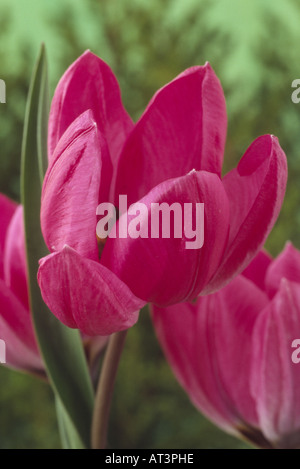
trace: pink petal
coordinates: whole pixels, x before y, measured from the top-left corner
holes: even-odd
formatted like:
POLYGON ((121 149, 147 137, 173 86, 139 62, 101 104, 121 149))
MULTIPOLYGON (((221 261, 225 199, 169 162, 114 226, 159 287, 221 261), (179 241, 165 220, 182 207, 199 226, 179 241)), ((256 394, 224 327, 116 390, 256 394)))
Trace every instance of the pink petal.
POLYGON ((284 198, 287 176, 287 166, 286 157, 280 146, 276 137, 267 135, 255 140, 242 158, 237 168, 228 173, 223 180, 224 185, 230 204, 230 230, 229 239, 223 262, 204 293, 210 293, 222 287, 245 268, 260 250, 265 242, 278 216, 284 198))
POLYGON ((283 279, 277 294, 260 315, 255 326, 253 341, 252 374, 252 392, 256 399, 260 425, 268 439, 272 441, 275 446, 281 448, 291 448, 300 447, 300 380, 299 365, 292 362, 292 343, 295 338, 299 338, 300 324, 300 289, 298 284, 283 279))
POLYGON ((107 159, 106 146, 100 134, 89 110, 74 121, 62 138, 57 146, 46 174, 43 187, 41 209, 41 225, 45 241, 50 251, 60 251, 64 245, 68 244, 84 256, 96 260, 98 256, 98 249, 96 235, 96 226, 97 222, 96 211, 99 201, 99 192, 107 201, 107 183, 111 174, 107 169, 107 159), (105 186, 102 192, 102 184, 104 180, 105 186))
MULTIPOLYGON (((133 238, 127 230, 124 238, 119 237, 115 238, 109 237, 104 248, 100 262, 114 272, 133 292, 138 297, 161 306, 165 306, 190 299, 194 299, 207 283, 219 264, 227 240, 228 220, 229 215, 226 195, 221 182, 218 176, 204 171, 191 171, 188 175, 163 182, 150 191, 139 203, 146 207, 146 213, 141 223, 141 229, 147 230, 148 237, 141 237, 133 238), (163 238, 161 230, 158 238, 153 238, 151 230, 152 208, 153 203, 160 204, 165 203, 169 206, 176 203, 184 215, 184 203, 192 204, 195 218, 196 203, 204 203, 204 246, 198 249, 188 249, 186 233, 187 219, 176 221, 175 226, 182 226, 182 237, 176 238, 171 231, 169 238, 163 238)), ((126 213, 120 219, 117 225, 116 235, 118 236, 120 226, 128 219, 128 226, 135 217, 126 213)), ((202 222, 198 229, 199 236, 203 226, 202 222)), ((171 219, 172 227, 175 221, 171 219)))
POLYGON ((15 296, 19 299, 27 310, 29 310, 28 288, 27 277, 27 267, 25 249, 25 239, 23 215, 23 207, 20 205, 15 212, 9 226, 7 233, 4 256, 4 279, 7 286, 14 292, 15 296))
POLYGON ((269 296, 273 297, 280 287, 281 279, 284 278, 294 282, 300 283, 300 253, 289 241, 285 247, 281 254, 275 259, 270 267, 267 272, 266 281, 266 286, 269 296))
POLYGON ((242 275, 252 281, 257 286, 262 290, 265 291, 266 287, 265 283, 265 279, 267 271, 272 262, 272 258, 266 250, 261 250, 252 261, 246 268, 242 273, 242 275))
POLYGON ((0 278, 3 278, 3 255, 4 247, 6 236, 7 229, 9 225, 11 219, 17 207, 16 203, 12 201, 4 195, 0 193, 0 278))
POLYGON ((133 126, 133 123, 122 105, 120 91, 118 83, 112 71, 108 65, 90 51, 87 51, 75 61, 64 74, 59 83, 55 92, 51 108, 49 122, 49 137, 48 144, 50 161, 59 140, 70 124, 81 114, 88 109, 92 110, 99 130, 104 137, 107 143, 112 161, 114 165, 118 159, 119 154, 127 135, 133 126))
POLYGON ((14 295, 1 279, 0 282, 0 338, 6 342, 7 359, 7 363, 12 366, 19 368, 32 369, 43 369, 42 361, 39 355, 29 311, 24 306, 14 295))
POLYGON ((257 417, 253 398, 250 394, 250 385, 249 378, 251 353, 250 340, 256 318, 260 311, 267 303, 267 296, 253 284, 241 276, 219 292, 205 297, 199 297, 195 304, 185 303, 176 305, 163 309, 153 306, 153 319, 158 338, 164 350, 168 360, 177 378, 186 391, 193 402, 203 413, 223 428, 231 432, 236 433, 246 426, 256 425, 257 417))
POLYGON ((34 352, 23 343, 21 338, 16 335, 14 330, 9 327, 4 319, 0 315, 0 332, 1 340, 4 340, 5 344, 6 354, 6 363, 9 367, 21 370, 25 370, 30 371, 36 373, 43 372, 43 364, 41 359, 37 352, 34 352))
POLYGON ((133 326, 137 320, 139 311, 145 303, 133 295, 126 285, 119 280, 113 273, 97 262, 83 258, 70 247, 66 246, 62 251, 48 256, 42 260, 38 274, 38 279, 44 301, 55 316, 62 322, 69 327, 80 329, 83 333, 90 336, 99 335, 108 335, 114 332, 126 329, 133 326))
POLYGON ((193 169, 209 171, 221 175, 221 171, 227 126, 227 121, 225 101, 222 89, 219 80, 208 63, 204 66, 191 67, 157 92, 150 102, 147 108, 130 135, 121 154, 116 185, 116 197, 120 194, 127 194, 129 204, 135 202, 144 196, 152 188, 165 180, 185 175, 193 169))

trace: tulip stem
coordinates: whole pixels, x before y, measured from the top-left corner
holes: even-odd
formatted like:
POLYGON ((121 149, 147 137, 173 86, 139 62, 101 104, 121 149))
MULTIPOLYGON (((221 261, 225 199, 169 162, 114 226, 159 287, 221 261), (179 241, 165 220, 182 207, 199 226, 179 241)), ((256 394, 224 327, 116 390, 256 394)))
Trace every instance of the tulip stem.
POLYGON ((92 449, 105 449, 107 442, 107 434, 110 410, 114 385, 120 360, 124 345, 127 333, 127 330, 112 334, 105 355, 99 380, 95 398, 95 403, 93 415, 91 438, 92 438, 92 449))

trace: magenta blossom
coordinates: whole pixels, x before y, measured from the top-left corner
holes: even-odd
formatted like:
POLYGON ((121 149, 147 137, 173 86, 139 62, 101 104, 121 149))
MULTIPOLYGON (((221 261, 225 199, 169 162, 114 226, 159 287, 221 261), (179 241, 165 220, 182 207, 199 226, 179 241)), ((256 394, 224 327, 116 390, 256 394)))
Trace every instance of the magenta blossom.
POLYGON ((148 301, 162 307, 193 299, 199 295, 214 291, 225 285, 248 264, 262 246, 278 215, 284 195, 287 175, 286 158, 276 138, 270 135, 262 136, 253 142, 236 168, 221 178, 227 123, 224 95, 218 79, 209 64, 189 68, 157 92, 136 124, 132 122, 122 105, 118 83, 111 70, 101 59, 87 51, 66 71, 56 90, 52 104, 49 123, 49 167, 43 184, 41 215, 42 230, 47 245, 52 254, 41 260, 38 279, 44 300, 54 314, 69 327, 78 328, 87 334, 109 334, 132 326, 138 320, 138 312, 148 301), (140 224, 149 222, 151 204, 204 204, 204 246, 200 249, 186 249, 186 238, 119 237, 107 239, 105 244, 96 237, 96 210, 99 203, 111 202, 117 206, 120 195, 126 195, 129 204, 142 202, 148 211, 140 224))
MULTIPOLYGON (((26 259, 25 250, 25 241, 23 215, 23 209, 21 205, 17 205, 5 196, 0 193, 0 314, 0 339, 5 342, 6 356, 6 364, 10 367, 25 370, 38 375, 45 375, 44 365, 39 352, 33 326, 29 303, 26 259)), ((107 341, 105 337, 93 337, 83 336, 83 341, 87 358, 91 368, 107 341)))
POLYGON ((258 446, 269 448, 300 448, 300 284, 300 252, 288 243, 285 249, 274 261, 266 253, 261 252, 244 272, 219 292, 198 299, 196 304, 185 303, 162 309, 153 305, 153 318, 158 337, 176 377, 187 392, 195 406, 220 427, 237 436, 245 437, 258 446))
POLYGON ((24 239, 23 218, 23 212, 22 207, 17 205, 6 197, 0 194, 0 224, 1 228, 0 233, 0 339, 5 341, 6 347, 6 361, 8 366, 19 369, 25 369, 40 374, 44 368, 37 346, 32 323, 28 299, 28 293, 24 239))

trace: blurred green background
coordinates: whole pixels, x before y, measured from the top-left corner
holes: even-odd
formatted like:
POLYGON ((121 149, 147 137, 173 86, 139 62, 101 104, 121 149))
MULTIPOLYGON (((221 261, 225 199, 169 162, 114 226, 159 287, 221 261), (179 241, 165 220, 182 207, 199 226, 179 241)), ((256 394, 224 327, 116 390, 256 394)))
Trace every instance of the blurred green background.
MULTIPOLYGON (((51 94, 64 70, 86 49, 90 49, 110 64, 120 83, 124 104, 135 121, 139 117, 153 93, 187 67, 209 61, 222 82, 227 102, 229 124, 224 168, 225 172, 236 164, 250 143, 260 134, 271 133, 277 136, 288 157, 289 179, 285 202, 279 219, 267 243, 267 247, 274 256, 281 251, 286 240, 291 240, 299 249, 300 217, 300 193, 298 183, 300 174, 300 106, 291 101, 291 82, 300 76, 300 54, 297 47, 300 42, 300 4, 296 0, 21 0, 0 0, 0 76, 7 84, 7 104, 0 104, 0 191, 19 201, 20 151, 25 104, 31 73, 41 42, 45 42, 49 57, 51 94)), ((112 448, 241 448, 247 446, 218 430, 197 412, 175 380, 164 359, 155 337, 148 314, 144 313, 136 327, 130 330, 117 381, 109 439, 112 448)), ((29 376, 0 367, 0 448, 57 448, 59 444, 52 393, 48 386, 29 376)))

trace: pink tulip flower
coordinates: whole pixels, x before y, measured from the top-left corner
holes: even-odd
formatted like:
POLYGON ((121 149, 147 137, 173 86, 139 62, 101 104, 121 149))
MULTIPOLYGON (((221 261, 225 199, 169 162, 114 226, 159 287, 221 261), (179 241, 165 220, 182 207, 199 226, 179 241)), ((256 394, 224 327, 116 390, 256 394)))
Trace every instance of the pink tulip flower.
MULTIPOLYGON (((49 123, 49 167, 43 184, 41 215, 42 232, 51 255, 41 260, 38 279, 44 301, 58 318, 69 327, 78 328, 88 335, 96 334, 105 335, 131 327, 137 321, 139 310, 148 302, 161 306, 192 300, 200 294, 210 293, 224 286, 247 265, 263 245, 278 215, 284 195, 287 175, 286 158, 276 138, 270 135, 261 136, 250 145, 237 167, 221 178, 227 123, 224 95, 219 81, 209 64, 193 67, 185 71, 157 92, 136 124, 132 122, 122 104, 118 83, 108 65, 88 50, 66 71, 59 83, 52 102, 49 123), (112 203, 118 208, 119 195, 127 195, 129 205, 137 203, 148 207, 141 222, 141 231, 149 224, 151 204, 204 204, 204 245, 199 249, 185 249, 186 237, 108 237, 105 243, 97 241, 96 232, 97 219, 96 210, 100 203, 112 203)), ((124 217, 131 218, 128 210, 116 223, 118 232, 124 217)))
MULTIPOLYGON (((21 370, 25 370, 34 374, 45 376, 44 366, 38 348, 33 327, 29 303, 26 260, 25 254, 23 212, 22 206, 16 204, 5 196, 0 193, 0 314, 0 340, 5 342, 5 357, 0 357, 4 359, 7 366, 21 370)), ((107 339, 103 337, 92 337, 84 336, 83 341, 86 354, 91 370, 102 349, 106 345, 107 339)))
POLYGON ((197 408, 216 424, 226 431, 234 435, 246 438, 256 445, 267 448, 300 448, 300 252, 289 243, 281 254, 274 261, 263 251, 255 258, 246 270, 223 289, 211 295, 199 298, 195 304, 185 303, 164 308, 153 307, 153 319, 158 338, 175 375, 197 408))
POLYGON ((29 306, 24 239, 23 218, 23 214, 22 207, 17 205, 6 197, 0 194, 0 224, 1 228, 0 235, 0 339, 5 342, 6 357, 5 358, 8 366, 18 369, 25 369, 34 373, 40 374, 44 368, 38 350, 33 328, 29 306))

